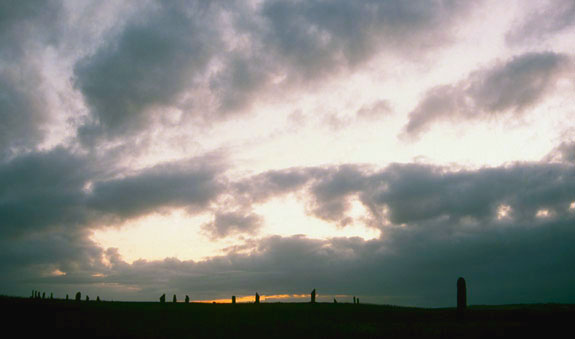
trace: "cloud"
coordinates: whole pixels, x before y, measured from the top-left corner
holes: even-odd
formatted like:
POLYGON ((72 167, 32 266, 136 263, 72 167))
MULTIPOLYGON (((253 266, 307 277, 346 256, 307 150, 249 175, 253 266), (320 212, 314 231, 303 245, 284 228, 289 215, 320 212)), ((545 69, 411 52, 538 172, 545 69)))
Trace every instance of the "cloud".
POLYGON ((218 35, 213 31, 214 27, 207 22, 211 6, 192 1, 188 9, 183 2, 162 3, 152 4, 150 10, 137 13, 138 18, 132 18, 121 33, 114 39, 108 41, 93 54, 79 61, 75 67, 76 85, 83 93, 94 114, 94 122, 80 130, 84 136, 101 126, 110 136, 117 136, 140 129, 148 125, 154 114, 161 114, 161 107, 177 106, 178 96, 208 70, 207 66, 218 45, 218 35))
POLYGON ((575 24, 575 1, 571 0, 554 0, 545 2, 542 6, 531 12, 524 18, 515 24, 507 33, 505 37, 507 43, 511 44, 528 43, 526 42, 536 43, 555 34, 565 31, 570 28, 575 24))
POLYGON ((247 213, 239 211, 225 212, 219 211, 215 213, 213 221, 202 226, 202 228, 210 234, 214 238, 218 238, 225 237, 232 234, 255 234, 262 225, 263 220, 261 216, 251 213, 247 213))
POLYGON ((104 179, 97 164, 63 149, 22 156, 0 165, 3 190, 0 199, 1 218, 8 221, 1 230, 0 268, 6 278, 2 283, 3 291, 25 293, 39 285, 61 293, 71 293, 70 288, 125 299, 152 300, 163 293, 193 294, 198 299, 250 294, 305 293, 316 287, 321 295, 336 294, 360 295, 366 301, 425 306, 447 306, 452 304, 453 286, 458 276, 465 276, 470 286, 470 302, 478 303, 573 301, 571 290, 575 277, 568 268, 575 255, 571 245, 575 239, 573 203, 575 199, 575 178, 572 165, 565 163, 518 163, 506 167, 454 171, 438 166, 415 164, 394 164, 379 170, 359 165, 301 168, 265 172, 227 185, 215 160, 208 158, 147 168, 124 177, 104 179), (233 204, 214 212, 214 220, 203 227, 217 238, 238 233, 255 234, 264 221, 247 208, 286 193, 297 193, 309 202, 312 215, 338 224, 349 217, 349 199, 357 196, 383 233, 379 239, 367 241, 360 238, 309 239, 304 236, 255 238, 228 250, 227 254, 199 261, 183 261, 173 258, 156 261, 140 260, 130 264, 123 261, 115 249, 101 249, 89 239, 89 230, 109 215, 127 218, 168 207, 180 206, 212 212, 211 204, 231 194, 233 204), (509 206, 509 216, 501 220, 497 211, 501 205, 509 206), (223 209, 231 206, 244 208, 235 210, 223 209))
POLYGON ((429 50, 444 43, 458 19, 472 6, 462 1, 437 1, 432 7, 425 1, 406 2, 393 0, 384 2, 312 1, 301 2, 265 1, 255 6, 244 2, 197 1, 153 2, 126 18, 119 33, 106 36, 106 40, 91 54, 78 61, 74 69, 75 86, 81 91, 92 114, 90 119, 78 129, 79 135, 84 144, 90 145, 103 138, 119 140, 165 124, 162 117, 175 110, 181 113, 176 125, 191 121, 198 123, 214 122, 245 111, 264 94, 273 97, 285 92, 298 90, 343 72, 352 71, 382 50, 402 55, 429 50))
POLYGON ((0 164, 0 219, 2 223, 1 233, 3 237, 11 237, 29 232, 41 231, 47 228, 72 228, 79 224, 86 222, 86 213, 84 209, 84 198, 83 187, 92 174, 88 160, 72 154, 60 148, 47 152, 31 153, 0 164))
POLYGON ((190 212, 205 209, 211 201, 217 197, 224 188, 224 184, 218 176, 223 168, 219 160, 211 157, 200 157, 184 161, 157 165, 121 178, 99 181, 94 183, 87 198, 87 206, 103 213, 114 215, 124 219, 142 215, 158 210, 176 207, 184 207, 190 212))
POLYGON ((567 78, 573 64, 569 56, 552 52, 540 52, 536 53, 527 53, 516 56, 504 63, 498 63, 491 67, 472 72, 466 79, 458 83, 449 85, 440 85, 428 90, 424 97, 409 115, 409 121, 404 130, 404 134, 411 137, 415 137, 429 129, 431 124, 439 120, 449 119, 456 120, 466 120, 479 119, 508 113, 519 114, 543 101, 548 93, 552 90, 559 79, 567 78))
POLYGON ((54 1, 38 1, 16 2, 7 1, 0 4, 0 38, 2 42, 0 49, 0 158, 17 154, 22 151, 33 149, 45 138, 44 128, 50 121, 44 75, 39 56, 45 46, 53 45, 57 41, 58 21, 60 17, 60 5, 54 1))

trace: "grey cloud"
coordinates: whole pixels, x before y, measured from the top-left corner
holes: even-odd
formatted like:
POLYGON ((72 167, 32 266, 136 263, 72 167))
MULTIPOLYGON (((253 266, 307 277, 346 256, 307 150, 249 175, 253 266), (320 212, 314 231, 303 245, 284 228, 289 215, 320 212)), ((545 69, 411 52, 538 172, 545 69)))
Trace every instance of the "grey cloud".
POLYGON ((367 105, 363 105, 356 113, 356 118, 363 120, 374 120, 380 117, 386 116, 392 112, 392 108, 390 103, 386 100, 379 100, 367 105))
POLYGON ((94 54, 81 60, 75 67, 75 83, 84 96, 92 112, 92 119, 79 129, 79 136, 88 144, 98 140, 102 136, 114 138, 125 137, 146 129, 155 124, 163 109, 176 108, 184 112, 183 120, 196 119, 203 122, 224 119, 231 114, 245 111, 263 93, 280 93, 302 84, 306 86, 344 70, 351 71, 383 49, 392 53, 412 55, 433 47, 432 41, 440 41, 450 34, 451 27, 472 5, 462 1, 436 1, 432 5, 424 1, 409 2, 391 0, 358 2, 338 1, 333 2, 317 1, 295 2, 266 1, 254 7, 242 2, 152 2, 150 9, 138 11, 134 17, 128 18, 122 32, 99 47, 94 54), (187 91, 196 93, 192 97, 184 98, 187 91))
POLYGON ((560 32, 567 30, 575 25, 575 1, 571 0, 553 0, 547 2, 539 9, 528 14, 528 16, 517 23, 508 31, 505 37, 507 43, 512 44, 531 42, 537 42, 560 32))
POLYGON ((437 86, 429 90, 409 116, 409 121, 405 128, 404 133, 409 136, 416 136, 430 128, 431 124, 439 120, 449 119, 466 120, 477 119, 510 112, 519 114, 543 101, 548 93, 552 90, 559 79, 568 78, 569 71, 573 64, 569 56, 550 52, 521 54, 504 63, 499 63, 490 68, 478 70, 470 74, 467 79, 457 84, 437 86))
POLYGON ((217 238, 225 237, 229 235, 241 233, 242 234, 255 234, 259 229, 264 221, 259 215, 247 212, 239 211, 233 211, 229 212, 225 211, 216 211, 213 221, 204 225, 203 229, 209 233, 212 237, 217 238))
POLYGON ((85 159, 75 156, 63 149, 56 149, 49 152, 28 154, 0 164, 0 220, 2 220, 2 227, 1 232, 4 237, 10 237, 20 234, 38 231, 47 228, 79 225, 87 220, 84 208, 84 196, 82 188, 92 173, 85 159))
POLYGON ((0 4, 0 39, 2 43, 0 47, 0 159, 5 156, 10 156, 33 148, 45 138, 43 129, 50 120, 50 115, 47 109, 46 91, 43 85, 45 81, 39 64, 38 55, 44 46, 56 43, 60 5, 54 1, 5 1, 0 4))
POLYGON ((147 125, 154 108, 177 106, 177 96, 207 71, 206 67, 218 45, 218 36, 212 31, 216 28, 207 22, 206 15, 210 9, 210 4, 201 2, 162 2, 151 5, 149 12, 137 13, 137 17, 131 19, 124 29, 115 40, 109 41, 94 54, 80 61, 75 68, 76 84, 84 95, 94 114, 95 121, 80 130, 82 136, 87 137, 103 128, 103 131, 115 136, 141 129, 147 125))
POLYGON ((401 52, 407 50, 419 52, 434 45, 429 38, 433 36, 436 42, 449 35, 451 24, 470 7, 469 3, 458 1, 436 1, 432 4, 424 1, 366 1, 360 2, 338 1, 305 1, 301 2, 269 1, 264 4, 262 11, 269 27, 265 35, 264 42, 278 51, 278 58, 296 72, 290 72, 288 77, 316 78, 340 69, 351 68, 366 60, 383 47, 392 52, 401 52))
POLYGON ((320 175, 326 171, 320 168, 293 168, 289 169, 268 171, 240 181, 233 184, 234 194, 241 203, 246 203, 250 204, 264 201, 272 197, 296 191, 300 189, 316 176, 320 175))
POLYGON ((152 211, 168 207, 184 207, 191 211, 205 208, 222 190, 224 185, 217 176, 221 170, 220 164, 209 162, 214 159, 198 158, 191 160, 169 164, 161 164, 126 177, 96 182, 93 186, 87 200, 88 206, 103 213, 108 213, 123 218, 127 218, 148 213, 152 211))

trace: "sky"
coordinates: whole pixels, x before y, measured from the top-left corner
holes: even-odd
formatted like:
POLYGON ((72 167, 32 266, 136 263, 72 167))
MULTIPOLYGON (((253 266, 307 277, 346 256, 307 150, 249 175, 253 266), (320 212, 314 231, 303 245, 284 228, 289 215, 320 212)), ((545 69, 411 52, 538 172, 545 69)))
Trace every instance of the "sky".
POLYGON ((233 295, 246 302, 257 292, 267 301, 304 301, 315 287, 319 301, 351 301, 354 295, 367 303, 430 307, 455 306, 457 277, 466 278, 469 304, 497 304, 550 302, 575 303, 575 56, 575 1, 341 0, 114 1, 110 0, 14 1, 0 0, 0 277, 0 294, 27 296, 35 289, 61 297, 79 292, 106 300, 155 301, 164 293, 199 301, 226 300, 233 295))

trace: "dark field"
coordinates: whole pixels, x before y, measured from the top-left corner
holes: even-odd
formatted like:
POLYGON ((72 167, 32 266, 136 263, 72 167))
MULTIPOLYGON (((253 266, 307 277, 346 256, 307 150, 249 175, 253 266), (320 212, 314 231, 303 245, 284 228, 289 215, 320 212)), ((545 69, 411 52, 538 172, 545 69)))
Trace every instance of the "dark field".
POLYGON ((572 335, 575 318, 575 305, 545 304, 541 305, 479 306, 468 309, 464 321, 456 321, 455 309, 435 309, 407 308, 381 305, 320 303, 316 304, 296 303, 228 304, 190 304, 118 302, 80 302, 56 300, 37 300, 1 297, 0 303, 3 313, 3 329, 18 337, 34 335, 54 335, 58 337, 229 337, 338 337, 439 338, 464 337, 469 338, 510 337, 514 336, 546 338, 572 335))

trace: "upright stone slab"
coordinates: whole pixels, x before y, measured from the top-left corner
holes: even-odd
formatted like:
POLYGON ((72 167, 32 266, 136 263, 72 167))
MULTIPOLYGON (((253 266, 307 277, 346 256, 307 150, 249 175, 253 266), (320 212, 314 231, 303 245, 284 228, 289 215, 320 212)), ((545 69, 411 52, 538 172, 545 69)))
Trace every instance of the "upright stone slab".
POLYGON ((165 303, 165 294, 163 294, 160 298, 160 303, 165 303))
POLYGON ((236 304, 236 296, 232 296, 232 300, 231 298, 232 301, 232 304, 236 304))
POLYGON ((255 298, 255 303, 258 304, 260 303, 260 297, 258 293, 256 291, 255 298))
POLYGON ((185 303, 188 304, 189 304, 189 302, 190 300, 188 295, 186 295, 185 298, 185 303))
POLYGON ((175 294, 173 296, 173 303, 176 303, 177 302, 177 298, 175 294))
POLYGON ((460 277, 457 281, 457 315, 458 319, 463 319, 463 316, 467 306, 466 293, 466 283, 464 278, 460 277))
POLYGON ((80 300, 81 302, 81 293, 79 292, 77 292, 75 296, 75 300, 79 302, 80 300))
POLYGON ((314 288, 311 293, 311 303, 315 303, 316 299, 316 291, 314 288))
POLYGON ((356 298, 354 295, 353 300, 353 304, 356 304, 356 298))

